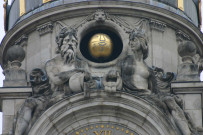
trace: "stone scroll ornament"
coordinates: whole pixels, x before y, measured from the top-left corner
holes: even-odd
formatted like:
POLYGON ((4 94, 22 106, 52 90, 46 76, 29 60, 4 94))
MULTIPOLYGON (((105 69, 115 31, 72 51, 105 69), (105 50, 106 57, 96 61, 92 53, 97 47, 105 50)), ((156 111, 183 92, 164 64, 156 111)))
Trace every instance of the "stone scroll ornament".
POLYGON ((33 91, 33 96, 28 98, 27 98, 15 117, 14 121, 13 128, 10 132, 11 135, 24 135, 29 133, 29 131, 33 125, 34 123, 46 109, 52 105, 51 98, 52 92, 51 94, 50 86, 46 73, 44 70, 37 68, 36 68, 32 70, 30 74, 30 81, 33 91))

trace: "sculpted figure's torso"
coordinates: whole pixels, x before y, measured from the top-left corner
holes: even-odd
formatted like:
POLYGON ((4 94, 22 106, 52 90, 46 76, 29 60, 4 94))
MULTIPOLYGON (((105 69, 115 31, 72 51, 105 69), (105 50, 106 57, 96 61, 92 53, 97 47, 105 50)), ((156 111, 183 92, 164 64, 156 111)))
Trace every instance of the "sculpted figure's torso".
POLYGON ((124 63, 123 68, 123 79, 124 85, 126 90, 130 91, 143 93, 150 94, 151 92, 151 90, 149 90, 149 80, 151 73, 148 67, 145 63, 144 60, 147 56, 148 52, 147 41, 144 34, 136 31, 132 31, 132 32, 130 35, 129 48, 130 46, 131 55, 127 56, 124 63))
POLYGON ((135 64, 133 67, 134 73, 132 77, 132 84, 133 82, 135 86, 139 89, 148 89, 148 78, 150 73, 149 72, 148 67, 146 67, 145 63, 138 61, 135 60, 134 62, 135 64))
POLYGON ((143 49, 145 49, 144 47, 146 46, 145 43, 142 43, 139 38, 135 37, 133 37, 135 38, 131 40, 129 44, 134 55, 133 68, 134 73, 132 77, 132 83, 139 89, 148 89, 148 82, 149 74, 150 76, 149 70, 145 63, 144 62, 143 53, 143 49))

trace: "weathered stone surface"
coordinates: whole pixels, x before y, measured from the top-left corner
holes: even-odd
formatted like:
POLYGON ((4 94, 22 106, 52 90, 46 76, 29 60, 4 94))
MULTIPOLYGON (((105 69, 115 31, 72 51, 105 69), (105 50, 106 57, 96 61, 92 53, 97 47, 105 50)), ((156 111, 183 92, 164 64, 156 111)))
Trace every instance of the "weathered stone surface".
POLYGON ((13 45, 15 46, 10 47, 7 52, 7 57, 8 61, 12 62, 13 61, 17 61, 22 62, 24 60, 25 56, 25 52, 22 47, 18 45, 13 45))
POLYGON ((4 100, 3 103, 3 109, 4 115, 10 115, 14 116, 15 112, 15 109, 14 111, 15 107, 15 105, 14 107, 15 103, 14 100, 4 100))
POLYGON ((194 124, 195 127, 202 127, 202 120, 199 118, 202 118, 202 110, 194 110, 196 109, 192 110, 187 110, 186 108, 185 112, 186 112, 190 115, 191 119, 194 124))
POLYGON ((199 74, 199 72, 198 65, 194 63, 194 62, 193 58, 196 53, 197 50, 195 44, 193 42, 189 41, 184 41, 179 45, 178 50, 179 55, 183 58, 182 59, 183 63, 178 66, 177 78, 175 79, 178 81, 200 81, 199 74))
POLYGON ((8 134, 10 132, 10 128, 11 130, 13 126, 12 120, 13 122, 14 116, 12 115, 4 115, 3 118, 3 129, 2 133, 4 134, 8 134))
POLYGON ((197 110, 202 109, 201 105, 202 107, 201 98, 202 98, 200 94, 184 94, 183 99, 184 97, 184 109, 187 110, 197 110))
POLYGON ((4 87, 12 86, 10 87, 21 86, 27 86, 27 78, 26 80, 27 76, 25 70, 17 68, 12 68, 4 70, 4 72, 3 72, 5 76, 4 85, 3 83, 4 87))

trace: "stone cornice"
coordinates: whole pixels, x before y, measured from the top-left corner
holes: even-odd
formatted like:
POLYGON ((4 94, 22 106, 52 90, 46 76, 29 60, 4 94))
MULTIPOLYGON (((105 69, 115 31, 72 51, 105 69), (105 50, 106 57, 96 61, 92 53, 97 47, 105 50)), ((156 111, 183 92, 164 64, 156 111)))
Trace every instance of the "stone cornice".
POLYGON ((177 30, 176 33, 176 37, 177 41, 190 40, 191 40, 189 36, 180 30, 177 30))
POLYGON ((151 29, 155 29, 159 31, 164 32, 166 27, 168 26, 164 23, 154 19, 150 19, 149 23, 151 27, 151 29))
POLYGON ((26 98, 32 95, 32 88, 30 87, 1 87, 0 90, 0 99, 10 99, 15 98, 13 99, 18 98, 18 99, 21 98, 26 98))
POLYGON ((188 82, 172 82, 171 85, 171 91, 175 94, 181 94, 179 93, 183 94, 190 93, 194 94, 197 93, 202 94, 203 92, 203 83, 199 81, 194 82, 190 81, 186 81, 188 82))
POLYGON ((203 54, 203 50, 202 46, 203 42, 203 36, 199 29, 196 26, 186 19, 174 13, 164 9, 157 7, 145 4, 139 3, 134 3, 130 2, 131 4, 129 7, 129 2, 119 1, 102 1, 102 3, 98 1, 92 1, 90 2, 82 2, 71 4, 64 4, 64 5, 48 9, 41 12, 35 14, 25 19, 17 24, 9 31, 8 31, 1 44, 2 53, 0 54, 2 58, 0 62, 3 67, 5 63, 6 62, 2 60, 6 58, 5 57, 6 52, 4 52, 9 46, 10 45, 14 44, 14 41, 20 37, 18 36, 29 33, 35 30, 37 26, 38 26, 49 21, 55 21, 67 18, 77 17, 82 16, 86 16, 98 9, 99 4, 99 8, 103 8, 107 10, 110 14, 128 16, 130 16, 148 18, 153 18, 167 23, 167 26, 173 27, 175 29, 179 29, 191 37, 195 42, 198 46, 197 46, 201 55, 203 54))
POLYGON ((45 34, 50 33, 53 31, 53 23, 52 22, 49 22, 45 23, 39 26, 38 25, 36 30, 39 32, 40 37, 41 36, 45 34))
POLYGON ((28 37, 27 35, 22 35, 19 39, 15 41, 15 45, 19 45, 22 46, 22 47, 27 45, 28 37))

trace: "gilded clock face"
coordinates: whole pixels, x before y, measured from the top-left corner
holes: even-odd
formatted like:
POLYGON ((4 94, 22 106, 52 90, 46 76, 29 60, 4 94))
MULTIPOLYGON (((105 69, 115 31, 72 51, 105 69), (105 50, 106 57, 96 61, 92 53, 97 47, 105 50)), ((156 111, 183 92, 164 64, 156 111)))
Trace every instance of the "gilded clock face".
POLYGON ((94 125, 89 125, 79 129, 67 135, 139 135, 136 132, 129 129, 127 127, 115 124, 92 124, 94 125))

